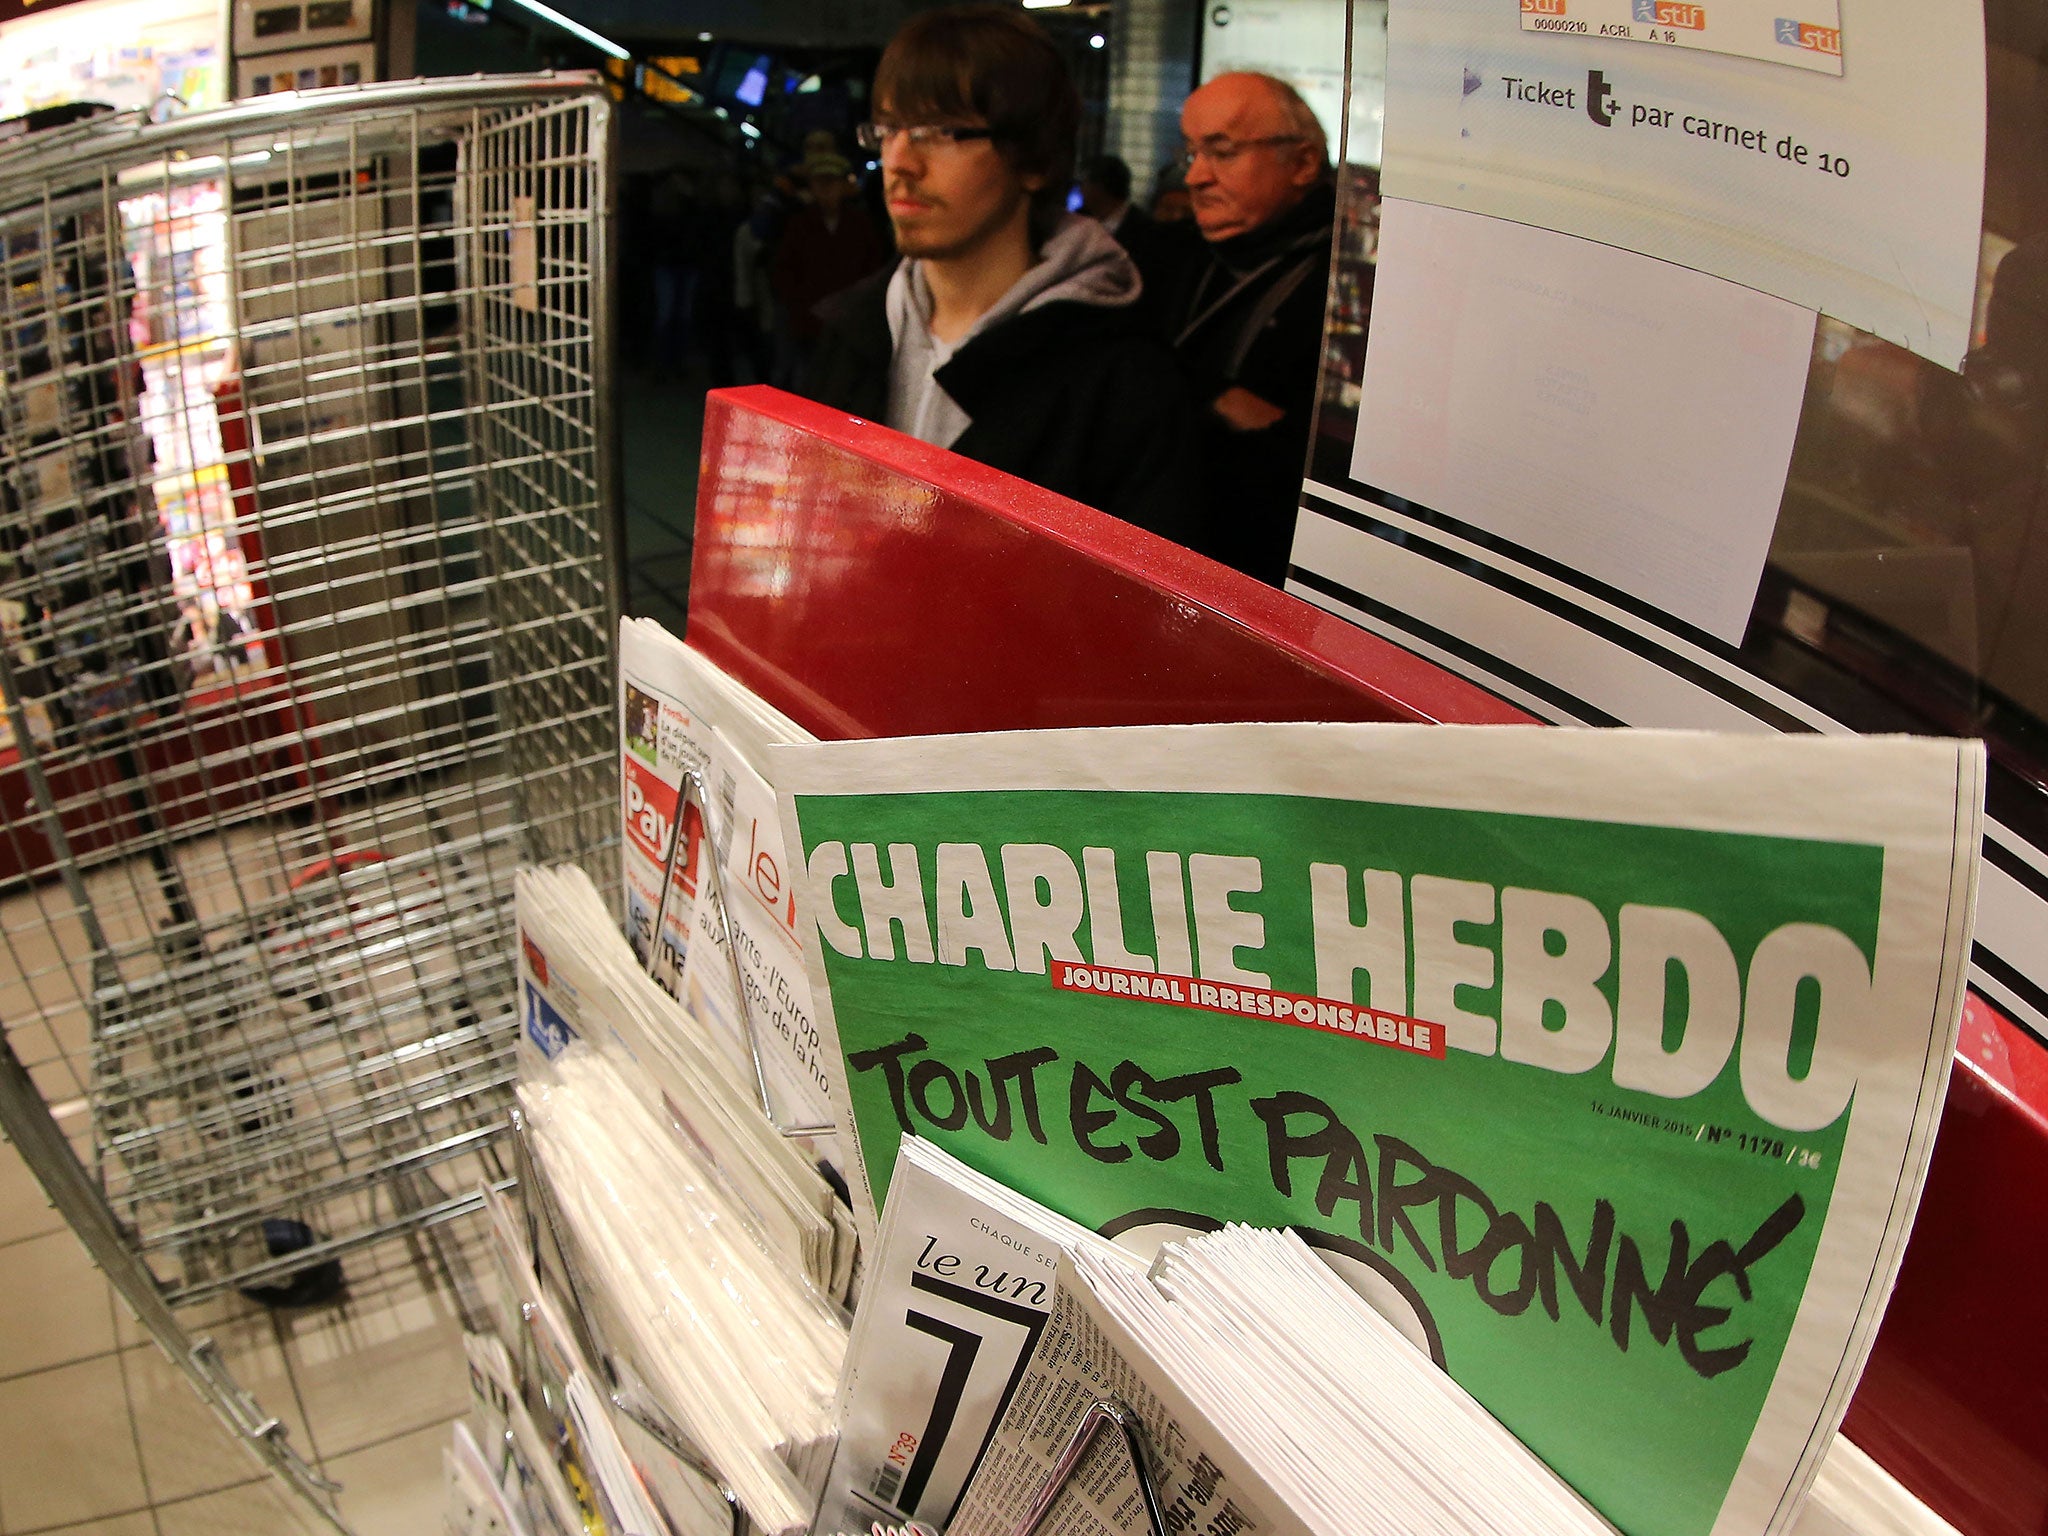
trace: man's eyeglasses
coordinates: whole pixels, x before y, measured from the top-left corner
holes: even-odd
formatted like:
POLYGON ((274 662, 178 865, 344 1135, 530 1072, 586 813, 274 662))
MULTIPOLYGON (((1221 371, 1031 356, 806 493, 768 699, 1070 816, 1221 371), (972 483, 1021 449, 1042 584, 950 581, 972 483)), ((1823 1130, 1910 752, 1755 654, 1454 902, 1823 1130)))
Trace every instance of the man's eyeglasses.
POLYGON ((1286 144, 1299 144, 1305 142, 1304 137, 1298 134, 1266 136, 1242 140, 1214 139, 1199 145, 1183 145, 1173 161, 1183 173, 1190 169, 1197 158, 1205 158, 1214 166, 1225 166, 1252 148, 1286 144))
POLYGON ((934 124, 908 125, 871 121, 860 124, 856 130, 856 140, 865 150, 880 152, 891 138, 902 134, 911 148, 923 152, 948 149, 957 145, 978 140, 993 140, 997 135, 992 128, 934 124))

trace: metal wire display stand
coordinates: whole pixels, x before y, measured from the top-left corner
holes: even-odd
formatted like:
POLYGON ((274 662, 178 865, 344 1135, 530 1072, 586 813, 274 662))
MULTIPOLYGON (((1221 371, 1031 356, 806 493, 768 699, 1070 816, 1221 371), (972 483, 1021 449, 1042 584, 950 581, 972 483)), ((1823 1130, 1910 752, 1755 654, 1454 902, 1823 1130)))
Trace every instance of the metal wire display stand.
POLYGON ((613 646, 618 612, 615 453, 606 406, 609 101, 590 77, 502 77, 306 93, 153 123, 133 114, 38 137, 0 154, 0 411, 0 693, 6 729, 0 769, 0 1124, 136 1314, 222 1416, 271 1467, 317 1501, 324 1487, 172 1309, 233 1288, 281 1304, 332 1294, 349 1251, 462 1214, 477 1180, 511 1181, 500 1143, 513 1073, 512 874, 519 863, 572 859, 611 875, 618 831, 613 646))

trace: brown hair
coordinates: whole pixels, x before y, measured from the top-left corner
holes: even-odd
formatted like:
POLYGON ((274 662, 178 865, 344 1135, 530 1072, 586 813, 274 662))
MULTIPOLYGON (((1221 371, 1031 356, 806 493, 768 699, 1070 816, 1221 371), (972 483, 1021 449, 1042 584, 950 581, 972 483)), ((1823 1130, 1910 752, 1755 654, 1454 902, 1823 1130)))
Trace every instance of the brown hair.
POLYGON ((1081 103, 1062 58, 1045 30, 1014 8, 997 4, 965 4, 917 13, 898 30, 882 56, 872 93, 877 107, 908 123, 980 118, 992 129, 994 145, 1015 174, 1043 176, 1046 184, 1031 197, 1031 238, 1040 245, 1058 222, 1072 177, 1081 103))

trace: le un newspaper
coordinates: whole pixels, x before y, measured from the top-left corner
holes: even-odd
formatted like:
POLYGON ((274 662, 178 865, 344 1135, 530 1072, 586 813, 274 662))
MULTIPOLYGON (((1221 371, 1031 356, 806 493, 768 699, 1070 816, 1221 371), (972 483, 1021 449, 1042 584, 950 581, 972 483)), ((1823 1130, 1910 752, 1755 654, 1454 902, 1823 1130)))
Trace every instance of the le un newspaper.
POLYGON ((859 1138, 853 1193, 870 1238, 902 1135, 913 1132, 1081 1224, 1139 1248, 1225 1220, 1299 1228, 1363 1293, 1628 1536, 1755 1536, 1784 1529, 1846 1407, 1895 1277, 1940 1112, 1963 994, 1982 811, 1983 754, 1974 742, 1394 725, 1245 725, 1049 732, 773 747, 768 758, 813 918, 801 935, 832 1090, 859 1138))

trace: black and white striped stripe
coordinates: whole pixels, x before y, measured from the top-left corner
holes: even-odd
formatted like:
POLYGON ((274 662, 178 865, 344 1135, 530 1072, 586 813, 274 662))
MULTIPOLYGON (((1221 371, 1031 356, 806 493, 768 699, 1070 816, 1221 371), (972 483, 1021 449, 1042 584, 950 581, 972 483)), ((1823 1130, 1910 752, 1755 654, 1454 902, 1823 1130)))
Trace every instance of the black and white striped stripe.
MULTIPOLYGON (((1312 481, 1305 488, 1287 591, 1480 683, 1546 721, 1558 724, 1657 726, 1725 730, 1847 732, 1852 727, 1748 670, 1735 649, 1541 557, 1436 515, 1381 505, 1350 490, 1312 481)), ((2048 828, 2048 797, 1993 765, 1971 981, 1989 998, 2044 1040, 2048 1040, 2048 850, 2013 825, 2048 828)))

